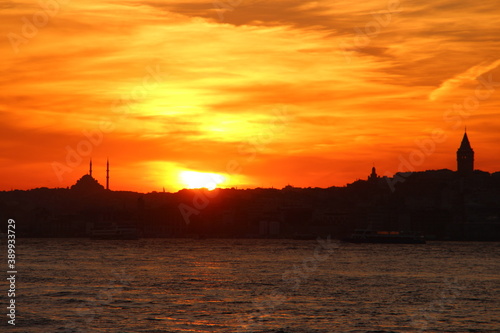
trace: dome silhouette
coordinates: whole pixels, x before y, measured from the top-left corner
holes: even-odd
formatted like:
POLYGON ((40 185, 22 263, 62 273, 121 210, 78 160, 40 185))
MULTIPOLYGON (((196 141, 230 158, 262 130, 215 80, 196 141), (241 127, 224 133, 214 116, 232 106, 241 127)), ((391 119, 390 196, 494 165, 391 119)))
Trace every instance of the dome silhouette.
POLYGON ((100 191, 104 190, 104 186, 103 186, 94 178, 88 174, 82 176, 75 184, 71 186, 71 189, 74 190, 84 192, 89 192, 100 191))

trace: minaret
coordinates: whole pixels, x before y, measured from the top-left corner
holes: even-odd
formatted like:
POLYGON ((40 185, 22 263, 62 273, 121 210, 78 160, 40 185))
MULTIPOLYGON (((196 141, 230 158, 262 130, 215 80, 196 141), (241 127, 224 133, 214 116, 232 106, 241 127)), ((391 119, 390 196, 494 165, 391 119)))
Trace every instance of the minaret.
POLYGON ((372 168, 372 171, 368 178, 368 181, 375 181, 379 178, 376 172, 376 169, 374 165, 372 168))
POLYGON ((474 169, 474 152, 470 144, 466 131, 465 132, 461 144, 457 152, 457 169, 458 173, 462 175, 466 175, 472 173, 474 169))
POLYGON ((90 159, 90 165, 89 174, 92 178, 92 159, 90 159))
POLYGON ((106 189, 109 190, 109 159, 107 159, 107 163, 106 176, 106 189))

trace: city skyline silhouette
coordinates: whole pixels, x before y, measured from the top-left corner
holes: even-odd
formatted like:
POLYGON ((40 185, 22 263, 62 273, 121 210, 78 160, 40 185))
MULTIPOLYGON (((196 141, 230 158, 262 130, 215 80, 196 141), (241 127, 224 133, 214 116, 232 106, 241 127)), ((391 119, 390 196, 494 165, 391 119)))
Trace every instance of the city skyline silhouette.
MULTIPOLYGON (((461 176, 470 176, 475 169, 474 166, 474 150, 473 150, 467 134, 467 130, 465 128, 459 147, 456 152, 456 167, 455 171, 461 176)), ((89 172, 81 177, 75 184, 70 186, 72 188, 84 187, 83 188, 109 189, 109 177, 110 173, 109 162, 109 158, 106 158, 105 182, 106 186, 105 187, 99 183, 98 179, 92 176, 93 168, 92 159, 89 160, 89 172)), ((212 190, 216 188, 227 188, 215 185, 213 178, 209 176, 201 178, 197 184, 201 186, 184 187, 183 189, 192 189, 207 188, 212 190)), ((375 181, 381 178, 381 176, 377 174, 376 168, 374 163, 371 173, 368 177, 368 181, 375 181)), ((397 173, 390 177, 386 175, 382 176, 388 183, 395 182, 399 182, 397 173)), ((405 166, 407 169, 401 170, 398 172, 414 172, 417 170, 412 165, 405 161, 405 166)), ((232 186, 232 188, 238 188, 238 186, 232 186)), ((163 192, 165 192, 165 187, 163 187, 163 192)), ((288 184, 284 187, 294 184, 288 184)))

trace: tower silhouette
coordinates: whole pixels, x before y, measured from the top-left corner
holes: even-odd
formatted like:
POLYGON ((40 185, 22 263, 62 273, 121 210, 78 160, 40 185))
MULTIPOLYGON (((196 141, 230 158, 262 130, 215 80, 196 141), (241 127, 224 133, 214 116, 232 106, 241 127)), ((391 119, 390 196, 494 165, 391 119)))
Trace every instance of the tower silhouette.
POLYGON ((461 144, 457 152, 457 169, 458 173, 462 175, 466 175, 472 173, 474 169, 474 152, 470 144, 466 131, 465 132, 461 144))
POLYGON ((376 169, 374 165, 372 168, 372 171, 368 178, 368 181, 374 182, 375 180, 376 182, 379 177, 376 172, 376 169))
POLYGON ((89 174, 92 178, 92 159, 90 159, 90 163, 89 174))
POLYGON ((107 159, 107 163, 106 176, 106 190, 109 190, 109 159, 107 159))

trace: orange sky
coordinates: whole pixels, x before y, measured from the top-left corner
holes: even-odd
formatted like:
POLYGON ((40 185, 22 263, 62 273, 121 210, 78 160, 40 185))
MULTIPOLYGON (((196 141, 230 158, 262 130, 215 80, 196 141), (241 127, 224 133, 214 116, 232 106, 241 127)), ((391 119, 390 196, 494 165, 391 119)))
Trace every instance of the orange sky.
POLYGON ((181 176, 204 172, 226 177, 221 186, 253 187, 314 186, 341 186, 368 175, 374 162, 380 175, 390 175, 409 166, 417 170, 455 168, 455 156, 465 125, 476 156, 476 168, 490 172, 500 170, 500 26, 498 22, 500 8, 495 1, 362 1, 237 0, 231 1, 96 1, 41 0, 0 2, 0 148, 0 190, 71 186, 87 171, 90 156, 94 163, 94 176, 104 185, 106 157, 111 160, 111 189, 143 191, 174 191, 189 185, 181 176), (75 152, 68 160, 68 149, 75 152))

